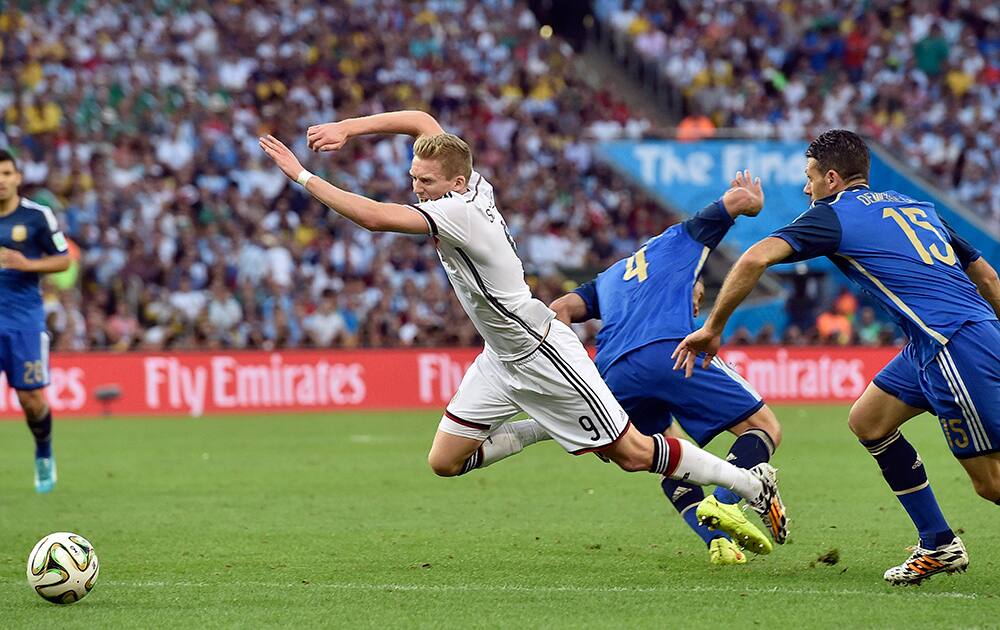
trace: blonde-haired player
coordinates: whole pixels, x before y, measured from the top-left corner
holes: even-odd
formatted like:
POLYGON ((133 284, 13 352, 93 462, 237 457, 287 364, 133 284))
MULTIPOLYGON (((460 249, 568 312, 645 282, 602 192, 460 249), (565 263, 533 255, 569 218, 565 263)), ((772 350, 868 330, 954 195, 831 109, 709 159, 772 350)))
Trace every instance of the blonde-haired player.
MULTIPOLYGON (((438 476, 456 476, 493 463, 549 435, 573 455, 597 451, 627 471, 648 471, 703 484, 714 484, 732 489, 762 514, 777 497, 775 469, 765 464, 749 471, 734 466, 685 441, 663 435, 644 436, 630 424, 626 414, 606 386, 577 336, 543 303, 531 296, 516 248, 496 204, 493 186, 473 168, 471 150, 461 138, 444 132, 433 116, 417 111, 398 111, 314 126, 307 131, 308 146, 315 151, 339 150, 351 137, 380 133, 407 134, 416 138, 410 173, 418 204, 382 203, 341 189, 305 170, 289 149, 272 135, 260 138, 260 146, 287 176, 301 185, 315 198, 366 230, 430 235, 460 302, 484 340, 486 346, 465 375, 452 401, 447 406, 429 452, 429 464, 438 476), (508 422, 523 410, 535 420, 508 422)), ((729 520, 722 528, 755 551, 770 552, 770 541, 745 519, 729 520)), ((727 203, 751 206, 762 202, 749 189, 733 188, 727 194, 727 203)))

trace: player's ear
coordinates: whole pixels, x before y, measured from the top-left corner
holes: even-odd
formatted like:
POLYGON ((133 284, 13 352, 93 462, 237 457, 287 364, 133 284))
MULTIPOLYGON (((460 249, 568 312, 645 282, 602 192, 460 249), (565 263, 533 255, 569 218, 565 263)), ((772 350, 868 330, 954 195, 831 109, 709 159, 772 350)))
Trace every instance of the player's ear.
POLYGON ((463 175, 458 175, 454 181, 453 190, 459 192, 464 192, 467 187, 467 178, 463 175))

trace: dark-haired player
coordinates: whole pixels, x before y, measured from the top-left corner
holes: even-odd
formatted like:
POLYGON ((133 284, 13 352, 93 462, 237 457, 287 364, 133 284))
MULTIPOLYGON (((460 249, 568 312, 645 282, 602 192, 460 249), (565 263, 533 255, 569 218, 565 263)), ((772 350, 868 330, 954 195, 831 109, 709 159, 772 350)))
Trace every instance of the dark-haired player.
MULTIPOLYGON (((648 436, 670 429, 673 417, 701 447, 728 430, 738 436, 726 460, 745 469, 769 460, 780 440, 780 424, 755 389, 720 359, 688 380, 672 369, 668 358, 681 339, 695 329, 694 320, 704 289, 698 278, 709 253, 720 243, 739 215, 756 216, 764 203, 760 184, 746 172, 737 174, 730 191, 686 221, 673 226, 646 242, 629 258, 618 261, 591 281, 553 302, 551 307, 564 323, 603 319, 603 326, 597 338, 596 364, 602 376, 637 428, 648 436), (739 194, 754 196, 757 202, 741 207, 732 199, 739 194)), ((771 543, 755 528, 743 527, 752 537, 734 541, 718 527, 710 529, 704 523, 716 524, 720 519, 745 519, 738 507, 739 497, 722 487, 707 498, 701 487, 679 479, 663 478, 661 484, 664 494, 696 534, 708 545, 711 564, 742 564, 747 561, 739 546, 761 553, 770 551, 771 543)), ((785 511, 777 494, 767 512, 761 516, 775 541, 783 544, 787 533, 785 511)))
POLYGON ((22 179, 11 153, 0 150, 0 301, 0 368, 6 375, 8 384, 15 389, 29 427, 35 439, 35 486, 37 493, 51 492, 57 478, 55 461, 51 449, 52 417, 44 393, 49 381, 49 338, 45 328, 45 319, 39 285, 39 274, 66 271, 70 263, 66 241, 50 208, 20 197, 17 191, 22 179))
POLYGON ((864 140, 850 131, 830 130, 817 138, 808 146, 805 191, 814 202, 799 218, 748 249, 732 269, 704 326, 687 337, 673 354, 690 375, 699 352, 706 352, 705 364, 717 354, 724 325, 769 265, 827 256, 852 280, 882 304, 902 328, 910 340, 906 347, 880 372, 852 408, 849 421, 852 430, 876 460, 886 480, 919 531, 920 541, 907 561, 884 572, 886 581, 898 584, 918 583, 936 573, 964 571, 969 561, 965 546, 946 523, 929 484, 923 462, 898 429, 909 419, 927 410, 939 417, 948 444, 969 475, 977 493, 991 502, 1000 502, 1000 321, 1000 282, 994 269, 938 216, 933 205, 893 191, 873 192, 868 185, 870 155, 864 140))

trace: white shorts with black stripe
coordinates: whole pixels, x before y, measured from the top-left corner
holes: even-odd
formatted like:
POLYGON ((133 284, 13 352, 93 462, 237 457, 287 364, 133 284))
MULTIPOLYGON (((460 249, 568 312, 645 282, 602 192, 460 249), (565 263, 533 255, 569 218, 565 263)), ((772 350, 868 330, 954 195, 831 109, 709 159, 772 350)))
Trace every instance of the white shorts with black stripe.
POLYGON ((552 320, 548 334, 538 348, 525 358, 511 362, 502 361, 488 348, 478 356, 465 375, 455 395, 447 407, 438 429, 450 434, 484 441, 492 430, 521 412, 529 414, 565 449, 574 454, 590 452, 608 446, 623 434, 629 423, 628 417, 600 376, 598 370, 574 332, 559 320, 552 320))

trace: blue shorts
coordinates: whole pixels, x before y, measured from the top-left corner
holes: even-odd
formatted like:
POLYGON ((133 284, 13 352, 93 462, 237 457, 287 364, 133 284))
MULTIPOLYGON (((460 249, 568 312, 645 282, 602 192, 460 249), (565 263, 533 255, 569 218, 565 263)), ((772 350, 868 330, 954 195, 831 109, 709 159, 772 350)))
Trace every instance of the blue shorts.
POLYGON ((993 320, 966 324, 955 333, 933 360, 922 368, 909 344, 875 376, 873 384, 911 406, 930 411, 938 417, 952 452, 958 458, 963 459, 1000 451, 1000 322, 993 320))
POLYGON ((720 359, 716 358, 707 370, 697 366, 691 379, 686 379, 682 370, 674 371, 671 355, 680 340, 663 340, 641 347, 621 357, 607 369, 603 376, 607 384, 634 424, 643 434, 650 435, 664 431, 675 417, 686 432, 702 447, 722 432, 743 421, 763 407, 764 403, 753 387, 720 359))
POLYGON ((9 386, 17 390, 32 390, 46 387, 49 383, 49 337, 46 332, 5 329, 0 329, 0 370, 5 374, 9 386))

